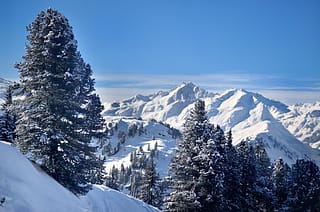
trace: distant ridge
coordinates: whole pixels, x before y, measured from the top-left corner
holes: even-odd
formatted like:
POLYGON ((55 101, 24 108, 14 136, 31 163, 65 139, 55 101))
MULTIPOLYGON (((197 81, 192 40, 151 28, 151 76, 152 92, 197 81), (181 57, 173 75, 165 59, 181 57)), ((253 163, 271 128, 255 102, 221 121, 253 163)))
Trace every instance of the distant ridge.
MULTIPOLYGON (((200 88, 191 82, 185 82, 168 91, 163 91, 148 95, 137 95, 128 99, 114 103, 105 103, 104 116, 116 116, 136 118, 141 118, 145 120, 153 119, 167 123, 176 128, 182 129, 184 121, 197 99, 203 99, 206 104, 207 116, 211 123, 220 125, 226 131, 231 129, 233 133, 233 143, 236 144, 243 140, 253 141, 257 139, 261 139, 265 140, 267 146, 267 150, 272 160, 282 157, 289 163, 294 163, 297 158, 304 158, 309 157, 320 162, 319 154, 311 148, 316 146, 312 141, 307 145, 300 141, 294 132, 288 128, 290 120, 294 120, 295 116, 292 113, 290 117, 286 116, 292 112, 292 108, 278 101, 267 98, 260 94, 241 89, 230 89, 220 94, 206 91, 200 88)), ((314 124, 316 130, 309 132, 309 137, 314 138, 320 125, 320 119, 317 119, 314 124)), ((312 115, 318 115, 317 111, 312 115)), ((299 128, 295 131, 303 130, 299 128)), ((303 109, 308 111, 308 108, 303 109)))

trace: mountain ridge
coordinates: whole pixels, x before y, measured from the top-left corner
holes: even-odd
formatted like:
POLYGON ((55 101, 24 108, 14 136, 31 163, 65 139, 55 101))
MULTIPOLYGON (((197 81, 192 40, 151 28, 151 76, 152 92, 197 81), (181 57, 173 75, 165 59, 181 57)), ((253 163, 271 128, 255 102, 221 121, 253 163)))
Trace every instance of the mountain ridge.
MULTIPOLYGON (((193 106, 194 102, 198 99, 205 100, 206 106, 207 116, 210 122, 221 127, 226 131, 231 129, 233 133, 233 143, 236 144, 243 140, 253 140, 263 138, 270 148, 267 150, 272 160, 281 157, 285 158, 290 163, 294 163, 295 159, 299 158, 310 157, 315 160, 319 159, 318 155, 309 147, 316 144, 309 142, 310 146, 304 144, 302 140, 298 140, 297 135, 288 129, 289 124, 285 125, 285 120, 294 119, 295 115, 288 119, 288 115, 292 111, 291 107, 278 101, 267 98, 260 94, 248 91, 244 89, 229 89, 219 94, 206 91, 190 82, 188 83, 183 83, 172 89, 166 92, 160 92, 148 95, 153 98, 143 99, 147 101, 120 101, 116 103, 117 107, 113 107, 109 104, 104 111, 104 116, 121 116, 126 117, 141 118, 145 120, 154 119, 171 125, 171 126, 181 130, 185 119, 188 115, 193 106)), ((315 125, 319 127, 320 123, 313 120, 315 125)), ((319 113, 315 112, 313 114, 315 116, 319 113)), ((309 132, 312 136, 315 132, 309 132)))

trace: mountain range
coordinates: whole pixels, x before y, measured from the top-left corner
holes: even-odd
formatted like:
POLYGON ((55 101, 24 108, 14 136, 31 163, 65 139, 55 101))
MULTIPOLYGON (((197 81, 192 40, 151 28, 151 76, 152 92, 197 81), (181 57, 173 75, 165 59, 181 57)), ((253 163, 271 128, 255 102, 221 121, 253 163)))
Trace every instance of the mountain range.
POLYGON ((105 117, 128 117, 146 120, 154 119, 168 124, 173 127, 181 130, 185 119, 188 115, 193 106, 194 102, 198 99, 204 100, 206 104, 207 116, 210 122, 221 127, 226 131, 231 130, 233 135, 233 142, 236 146, 242 140, 254 141, 258 139, 263 139, 265 143, 269 156, 273 160, 281 157, 289 163, 294 163, 297 158, 308 158, 316 161, 320 161, 319 151, 315 150, 320 147, 320 102, 288 106, 278 101, 269 99, 257 93, 250 92, 242 89, 231 89, 221 93, 212 93, 200 88, 192 83, 188 82, 179 85, 169 91, 162 91, 149 95, 138 95, 122 101, 110 103, 105 103, 105 109, 103 113, 105 117))

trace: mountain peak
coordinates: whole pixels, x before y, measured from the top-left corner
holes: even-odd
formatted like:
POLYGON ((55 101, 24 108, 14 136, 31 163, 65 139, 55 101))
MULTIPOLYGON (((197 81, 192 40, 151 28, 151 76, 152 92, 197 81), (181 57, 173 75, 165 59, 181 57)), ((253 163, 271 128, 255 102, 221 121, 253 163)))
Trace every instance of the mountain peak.
POLYGON ((196 99, 209 97, 213 97, 215 94, 209 92, 205 90, 200 88, 193 83, 191 82, 184 82, 182 83, 170 91, 169 94, 169 96, 173 97, 170 99, 173 101, 179 101, 177 100, 186 101, 195 101, 196 99))

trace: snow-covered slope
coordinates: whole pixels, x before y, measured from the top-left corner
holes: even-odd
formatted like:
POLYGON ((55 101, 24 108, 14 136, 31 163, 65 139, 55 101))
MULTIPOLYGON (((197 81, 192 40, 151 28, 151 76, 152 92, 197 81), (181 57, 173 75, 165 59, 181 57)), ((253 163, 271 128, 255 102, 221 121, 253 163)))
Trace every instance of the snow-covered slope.
POLYGON ((4 198, 4 202, 0 207, 0 211, 7 212, 13 211, 16 212, 20 211, 29 212, 55 212, 59 211, 74 212, 79 212, 83 211, 88 212, 92 211, 115 212, 140 211, 157 211, 157 209, 147 205, 140 201, 108 188, 104 186, 94 185, 92 190, 85 196, 78 198, 55 181, 30 162, 13 147, 6 143, 0 141, 0 200, 4 198))
MULTIPOLYGON (((299 141, 297 137, 288 129, 288 125, 283 124, 284 117, 291 112, 292 108, 280 102, 266 98, 259 94, 246 91, 242 89, 234 89, 228 90, 220 94, 216 94, 204 91, 191 83, 184 83, 168 92, 160 92, 154 95, 144 96, 139 95, 123 101, 107 105, 104 115, 109 116, 115 116, 140 117, 147 120, 152 118, 167 123, 176 128, 181 129, 185 119, 189 112, 193 107, 193 103, 199 98, 204 100, 206 103, 207 114, 210 121, 215 124, 219 124, 224 130, 232 129, 234 145, 238 143, 242 140, 254 140, 258 138, 263 138, 266 142, 268 152, 272 160, 282 157, 289 163, 293 163, 298 158, 302 158, 309 157, 319 162, 319 155, 308 146, 299 141)), ((319 119, 315 119, 314 122, 319 124, 319 119)), ((315 131, 311 130, 310 134, 315 135, 315 131)), ((318 115, 315 111, 312 116, 318 115)))
POLYGON ((141 148, 148 157, 152 150, 157 149, 157 156, 155 159, 156 169, 160 176, 162 178, 168 175, 168 171, 170 160, 175 155, 176 141, 180 135, 179 131, 176 130, 165 124, 157 122, 154 120, 140 120, 133 118, 126 118, 114 116, 105 117, 110 132, 109 139, 100 150, 104 151, 103 155, 107 155, 105 166, 108 174, 113 166, 114 166, 120 170, 121 163, 125 168, 131 166, 130 155, 141 148), (133 128, 133 125, 137 127, 135 132, 129 130, 133 128), (107 146, 111 153, 105 151, 107 146))
POLYGON ((141 117, 144 119, 149 119, 153 118, 160 121, 164 121, 172 117, 179 116, 184 108, 190 105, 195 102, 199 98, 203 98, 213 96, 215 95, 204 90, 203 90, 191 83, 182 83, 182 84, 168 92, 163 92, 161 91, 155 94, 147 96, 137 95, 129 99, 120 102, 109 104, 105 104, 106 110, 105 108, 104 115, 107 116, 120 116, 141 117))
POLYGON ((289 107, 290 112, 282 115, 279 118, 285 127, 295 136, 301 141, 308 143, 311 147, 316 148, 320 150, 320 101, 313 103, 309 103, 293 105, 289 107))

